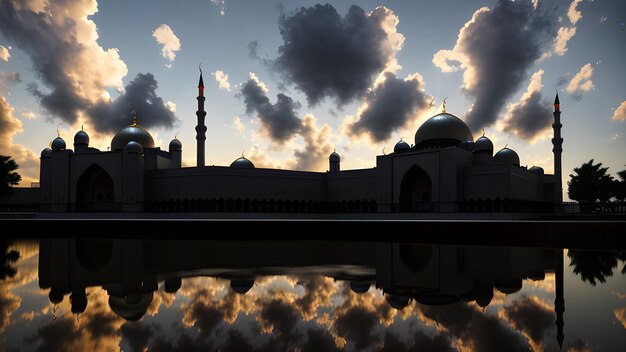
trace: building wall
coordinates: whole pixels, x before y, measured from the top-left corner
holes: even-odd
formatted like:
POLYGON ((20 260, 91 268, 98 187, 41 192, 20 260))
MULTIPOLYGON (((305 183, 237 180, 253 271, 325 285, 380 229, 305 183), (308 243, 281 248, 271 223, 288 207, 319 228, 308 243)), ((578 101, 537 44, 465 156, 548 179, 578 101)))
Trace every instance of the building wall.
POLYGON ((327 178, 327 190, 325 200, 329 201, 360 200, 376 200, 377 196, 377 182, 376 169, 364 169, 360 170, 349 170, 336 173, 330 173, 326 174, 327 178))

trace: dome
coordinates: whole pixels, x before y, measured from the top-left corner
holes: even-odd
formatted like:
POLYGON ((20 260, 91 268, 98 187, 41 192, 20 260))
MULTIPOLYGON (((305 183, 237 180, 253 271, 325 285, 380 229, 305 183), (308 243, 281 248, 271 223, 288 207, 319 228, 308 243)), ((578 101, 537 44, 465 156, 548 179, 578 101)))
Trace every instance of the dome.
POLYGON ((340 155, 334 151, 329 156, 329 161, 332 162, 340 162, 340 155))
POLYGON ((351 281, 350 283, 350 287, 353 292, 358 293, 364 293, 368 291, 371 285, 371 283, 367 281, 351 281))
POLYGON ((496 163, 509 164, 513 164, 519 166, 520 164, 520 160, 518 154, 513 150, 506 147, 503 148, 494 155, 494 162, 496 163))
POLYGON ((496 289, 502 293, 507 294, 512 294, 517 292, 522 289, 522 278, 514 278, 512 279, 500 279, 496 280, 495 285, 496 289))
POLYGON ((124 152, 133 153, 137 153, 141 154, 143 153, 143 149, 142 145, 137 142, 133 141, 129 141, 124 148, 124 152))
POLYGON ((385 294, 385 297, 387 301, 394 309, 401 310, 407 306, 410 302, 410 297, 396 294, 385 294))
POLYGON ((532 166, 528 171, 535 174, 539 175, 543 175, 544 173, 544 169, 540 167, 536 166, 532 166))
POLYGON ((182 279, 179 277, 174 277, 172 278, 166 278, 164 286, 165 292, 170 293, 176 293, 182 286, 182 279))
POLYGON ((52 150, 57 151, 66 149, 66 144, 64 140, 59 136, 60 137, 56 137, 52 142, 51 147, 52 145, 52 150))
POLYGON ((111 142, 111 150, 115 151, 119 151, 124 149, 124 148, 130 141, 134 141, 140 144, 144 148, 154 148, 155 144, 153 139, 149 132, 145 129, 135 124, 126 127, 118 132, 113 138, 111 142))
POLYGON ((408 143, 407 143, 401 139, 399 142, 398 141, 394 147, 394 153, 401 153, 410 150, 411 147, 410 147, 408 143))
POLYGON ((237 159, 230 164, 230 167, 235 168, 255 168, 254 164, 249 160, 243 156, 237 159))
POLYGON ((81 145, 88 146, 89 144, 89 137, 87 133, 85 131, 81 130, 76 133, 74 137, 74 144, 77 145, 81 145))
POLYGON ((76 314, 83 313, 86 309, 88 302, 86 295, 84 291, 76 291, 78 292, 74 292, 70 295, 71 311, 72 313, 76 314))
POLYGON ((448 145, 455 145, 461 142, 473 140, 473 136, 468 126, 459 118, 451 114, 443 112, 430 118, 420 126, 415 135, 415 145, 419 147, 439 146, 448 145))
POLYGON ((175 151, 181 151, 182 149, 182 145, 181 141, 176 138, 174 138, 169 144, 169 148, 168 148, 170 152, 175 151))
POLYGON ((52 150, 50 148, 46 147, 46 148, 42 150, 41 154, 41 158, 50 158, 52 153, 52 150))
POLYGON ((129 321, 136 321, 145 315, 146 311, 153 299, 153 291, 139 295, 132 295, 132 299, 125 297, 120 297, 112 295, 109 298, 109 306, 114 313, 129 321))
POLYGON ((230 281, 230 286, 233 290, 234 291, 239 294, 244 294, 248 292, 253 286, 254 284, 254 280, 252 279, 234 279, 230 281))
POLYGON ((474 145, 474 152, 483 152, 487 153, 488 151, 489 155, 493 155, 493 144, 490 139, 486 137, 484 135, 481 137, 477 139, 474 145))

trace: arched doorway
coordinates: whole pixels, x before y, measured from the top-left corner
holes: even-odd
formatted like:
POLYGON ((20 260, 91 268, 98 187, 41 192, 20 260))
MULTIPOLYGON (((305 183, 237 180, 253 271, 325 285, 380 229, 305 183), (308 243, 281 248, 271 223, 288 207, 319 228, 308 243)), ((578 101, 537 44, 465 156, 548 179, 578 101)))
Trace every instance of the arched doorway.
POLYGON ((93 164, 85 170, 78 180, 77 184, 76 201, 76 211, 115 211, 114 192, 114 184, 110 175, 98 165, 93 164))
POLYGON ((401 183, 400 198, 400 211, 405 212, 423 212, 432 211, 432 205, 431 201, 432 195, 432 182, 429 176, 423 169, 416 165, 413 165, 407 172, 403 178, 401 183))

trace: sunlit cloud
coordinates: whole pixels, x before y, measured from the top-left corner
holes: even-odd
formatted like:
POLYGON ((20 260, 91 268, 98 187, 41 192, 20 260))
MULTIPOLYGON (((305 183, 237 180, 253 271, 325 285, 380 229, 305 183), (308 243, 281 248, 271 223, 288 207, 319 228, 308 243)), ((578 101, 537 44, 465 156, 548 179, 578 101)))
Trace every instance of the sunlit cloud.
POLYGON ((4 46, 0 45, 0 60, 7 62, 11 56, 9 51, 10 47, 8 48, 4 46))
POLYGON ((223 90, 230 91, 230 86, 231 86, 228 80, 229 78, 228 74, 227 74, 220 70, 217 70, 211 74, 215 75, 214 76, 220 90, 223 90))
POLYGON ((568 6, 567 16, 571 24, 574 25, 582 18, 582 13, 577 8, 577 6, 584 0, 572 0, 569 7, 568 6))
POLYGON ((588 92, 594 89, 595 87, 591 79, 593 74, 593 68, 590 63, 587 63, 578 71, 570 81, 566 87, 566 91, 571 94, 580 94, 583 92, 588 92))
POLYGON ((179 39, 174 33, 170 27, 166 24, 162 24, 153 31, 152 36, 156 39, 157 43, 162 44, 161 54, 164 58, 172 62, 174 61, 176 56, 176 52, 181 50, 181 44, 179 39))
POLYGON ((616 108, 611 118, 612 121, 626 121, 626 100, 625 100, 616 108))
POLYGON ((14 116, 15 108, 11 107, 5 98, 0 95, 0 149, 3 153, 11 156, 19 165, 18 173, 22 174, 22 180, 20 184, 25 186, 39 179, 39 158, 37 154, 30 149, 21 144, 15 143, 14 140, 15 136, 23 132, 23 125, 21 121, 14 116))

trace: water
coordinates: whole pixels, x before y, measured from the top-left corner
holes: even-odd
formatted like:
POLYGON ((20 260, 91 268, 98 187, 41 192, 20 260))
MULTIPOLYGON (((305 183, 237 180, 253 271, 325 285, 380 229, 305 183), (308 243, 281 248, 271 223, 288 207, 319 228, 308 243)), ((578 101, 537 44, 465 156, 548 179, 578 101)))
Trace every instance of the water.
POLYGON ((626 344, 626 253, 555 249, 347 242, 244 242, 128 240, 62 240, 5 241, 0 249, 3 264, 0 270, 0 350, 83 351, 147 350, 292 351, 407 351, 412 350, 435 351, 558 351, 560 339, 563 351, 623 351, 626 344))

